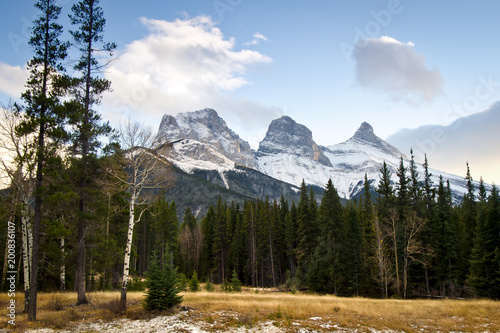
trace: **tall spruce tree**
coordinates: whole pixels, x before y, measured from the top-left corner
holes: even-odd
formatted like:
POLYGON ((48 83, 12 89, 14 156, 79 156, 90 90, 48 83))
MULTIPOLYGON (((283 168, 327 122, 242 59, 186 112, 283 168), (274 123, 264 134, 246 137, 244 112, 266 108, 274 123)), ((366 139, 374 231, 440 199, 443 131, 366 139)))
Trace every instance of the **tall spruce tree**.
POLYGON ((464 272, 469 272, 469 261, 471 254, 475 235, 476 227, 477 213, 475 188, 471 174, 468 162, 466 163, 467 170, 465 179, 467 183, 467 191, 464 195, 462 203, 462 212, 461 216, 463 225, 465 229, 466 238, 464 238, 463 250, 464 262, 463 260, 464 268, 464 272))
POLYGON ((347 232, 343 214, 343 208, 338 194, 330 178, 327 184, 318 212, 318 225, 320 228, 320 234, 315 251, 314 262, 310 264, 311 269, 308 272, 308 279, 312 289, 320 292, 333 293, 337 294, 341 286, 341 282, 344 278, 346 271, 342 261, 344 256, 345 244, 345 240, 347 236, 347 232))
POLYGON ((61 10, 56 4, 57 0, 40 0, 35 5, 41 15, 33 21, 32 35, 29 41, 30 46, 34 48, 34 57, 27 63, 30 74, 26 85, 27 89, 22 95, 25 106, 18 109, 23 109, 26 115, 26 120, 19 125, 18 132, 23 135, 30 134, 35 134, 36 142, 34 143, 36 164, 36 173, 34 202, 32 273, 30 280, 28 315, 28 321, 36 321, 37 299, 37 279, 39 252, 39 244, 42 209, 43 183, 45 162, 48 154, 54 153, 54 143, 65 134, 63 129, 65 114, 60 107, 61 87, 60 74, 65 71, 62 62, 67 56, 68 43, 58 41, 64 29, 57 23, 61 10))
MULTIPOLYGON (((406 218, 409 213, 409 193, 408 188, 410 180, 406 175, 407 169, 404 164, 403 156, 401 157, 399 166, 397 170, 398 181, 396 184, 396 213, 394 230, 393 239, 395 246, 394 252, 396 264, 396 267, 402 268, 402 272, 396 272, 398 288, 398 296, 401 296, 399 276, 403 276, 403 285, 406 281, 405 278, 407 274, 408 265, 407 254, 405 250, 407 241, 406 225, 407 223, 406 218)), ((406 298, 406 289, 404 284, 403 289, 403 297, 406 298)))
POLYGON ((311 210, 317 206, 311 207, 312 202, 308 194, 308 190, 303 180, 301 186, 300 199, 297 210, 297 257, 298 267, 300 270, 302 276, 298 278, 304 278, 306 273, 310 258, 309 255, 314 249, 316 245, 316 235, 317 233, 316 222, 313 218, 317 214, 311 210))
POLYGON ((365 172, 362 198, 360 199, 359 206, 359 220, 361 225, 362 231, 361 257, 363 268, 360 275, 360 283, 366 294, 370 290, 372 276, 373 277, 377 276, 377 255, 375 250, 377 249, 375 230, 375 211, 371 192, 372 188, 365 172))
POLYGON ((422 196, 423 196, 422 189, 422 185, 420 180, 420 176, 418 172, 417 167, 414 156, 413 149, 411 149, 410 152, 411 156, 409 168, 408 167, 409 173, 409 183, 408 187, 409 195, 409 200, 412 208, 421 216, 423 215, 422 196))
POLYGON ((75 164, 80 171, 80 177, 78 181, 79 203, 78 231, 77 286, 78 297, 77 305, 88 303, 85 293, 85 260, 86 256, 85 237, 89 216, 88 198, 89 194, 88 188, 92 180, 91 173, 96 151, 100 146, 99 136, 110 134, 111 130, 107 123, 102 123, 100 114, 93 108, 100 103, 103 92, 110 90, 110 81, 99 76, 106 64, 98 57, 103 51, 111 56, 116 47, 115 43, 103 43, 103 37, 104 27, 106 22, 102 9, 99 5, 99 0, 82 0, 72 6, 70 18, 72 25, 78 29, 70 32, 81 56, 74 67, 75 71, 81 73, 79 77, 72 78, 72 94, 74 99, 66 105, 72 111, 70 121, 76 130, 73 134, 73 140, 79 159, 75 160, 75 164))
POLYGON ((388 216, 393 203, 394 197, 394 190, 391 179, 392 174, 388 167, 386 162, 384 161, 382 166, 380 170, 379 182, 376 191, 378 195, 377 200, 377 210, 378 216, 381 221, 385 220, 388 216))
POLYGON ((144 308, 148 311, 160 311, 169 309, 181 303, 182 301, 182 296, 178 295, 179 291, 177 284, 177 268, 174 268, 172 264, 172 255, 170 252, 163 260, 163 264, 161 264, 159 259, 155 253, 152 254, 147 274, 147 290, 144 302, 144 308))
POLYGON ((477 207, 477 218, 475 235, 470 262, 470 276, 469 280, 472 288, 477 295, 483 297, 487 297, 500 298, 500 289, 497 284, 498 278, 498 266, 497 257, 500 240, 500 229, 499 225, 500 221, 500 197, 496 186, 493 187, 489 197, 485 201, 485 191, 481 189, 484 185, 480 184, 480 200, 477 207))
POLYGON ((365 276, 365 267, 362 256, 363 246, 363 230, 358 217, 358 212, 354 201, 350 201, 346 206, 344 210, 344 217, 346 225, 346 229, 345 244, 342 253, 341 260, 345 263, 346 275, 346 279, 347 295, 352 296, 359 296, 363 289, 364 285, 363 277, 365 276))

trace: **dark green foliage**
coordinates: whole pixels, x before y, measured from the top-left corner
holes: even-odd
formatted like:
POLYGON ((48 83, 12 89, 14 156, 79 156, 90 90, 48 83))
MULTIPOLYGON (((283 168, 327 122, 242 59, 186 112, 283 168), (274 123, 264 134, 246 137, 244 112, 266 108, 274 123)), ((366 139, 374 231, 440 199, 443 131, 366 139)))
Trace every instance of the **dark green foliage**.
POLYGON ((178 289, 180 292, 185 291, 187 291, 189 286, 189 281, 184 273, 179 273, 177 279, 177 285, 178 289))
POLYGON ((215 289, 214 285, 209 281, 205 284, 205 285, 204 289, 209 292, 213 292, 215 289))
POLYGON ((149 263, 147 275, 147 288, 146 297, 144 301, 144 308, 148 311, 161 311, 169 309, 181 303, 183 297, 178 295, 179 291, 177 285, 177 269, 172 266, 172 255, 170 254, 163 258, 163 263, 162 264, 154 252, 149 263))
POLYGON ((230 285, 233 292, 241 292, 242 290, 242 285, 240 280, 239 280, 237 272, 234 270, 232 274, 230 285))
POLYGON ((189 281, 189 290, 192 292, 196 292, 200 290, 200 286, 198 278, 196 271, 194 271, 192 276, 190 280, 189 281))
MULTIPOLYGON (((317 209, 316 204, 312 197, 308 195, 309 190, 303 181, 301 186, 300 199, 297 211, 297 246, 296 255, 299 268, 305 274, 309 264, 309 254, 314 252, 314 250, 317 244, 318 228, 316 217, 317 215, 317 209)), ((309 192, 313 195, 312 188, 309 192)))
POLYGON ((378 185, 376 190, 378 195, 377 200, 377 212, 380 220, 383 220, 389 216, 389 210, 392 206, 394 191, 391 179, 392 175, 385 161, 384 162, 382 167, 380 170, 380 177, 378 185))
POLYGON ((345 259, 348 249, 346 245, 347 227, 343 214, 343 208, 336 190, 331 180, 329 180, 320 205, 318 213, 319 238, 319 243, 314 252, 314 262, 309 264, 308 277, 312 289, 320 292, 337 294, 347 292, 345 289, 345 272, 347 268, 345 259))
POLYGON ((230 281, 226 280, 222 283, 221 290, 224 292, 241 292, 242 290, 242 284, 238 277, 237 271, 233 271, 232 276, 230 281))
POLYGON ((470 283, 477 296, 486 297, 500 298, 498 283, 499 274, 498 265, 498 256, 500 245, 500 198, 497 187, 494 186, 487 201, 483 190, 480 189, 480 200, 477 204, 477 218, 475 235, 470 262, 470 283))

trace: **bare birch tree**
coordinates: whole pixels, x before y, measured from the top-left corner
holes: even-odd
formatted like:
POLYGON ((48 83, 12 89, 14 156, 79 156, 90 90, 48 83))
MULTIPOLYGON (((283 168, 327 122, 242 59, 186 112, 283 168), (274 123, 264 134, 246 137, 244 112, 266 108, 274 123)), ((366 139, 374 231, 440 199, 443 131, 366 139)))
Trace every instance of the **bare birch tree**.
POLYGON ((150 128, 145 127, 138 123, 129 120, 125 123, 119 126, 121 150, 120 158, 126 170, 126 174, 111 168, 108 170, 121 186, 122 185, 130 196, 129 201, 129 218, 126 247, 125 251, 121 295, 120 303, 122 310, 126 310, 126 297, 129 273, 134 226, 140 222, 141 218, 147 207, 157 195, 160 190, 170 185, 172 180, 169 163, 164 156, 166 150, 165 145, 159 145, 156 143, 155 136, 150 128))
POLYGON ((412 261, 417 261, 423 264, 423 261, 420 259, 423 254, 425 254, 426 250, 425 246, 421 243, 418 237, 421 232, 425 226, 426 222, 423 218, 418 217, 416 212, 413 212, 406 214, 406 221, 405 228, 406 238, 406 242, 404 245, 404 254, 403 285, 403 296, 405 300, 407 296, 408 279, 409 273, 409 266, 412 261))
POLYGON ((15 213, 15 206, 20 205, 21 209, 22 252, 25 299, 25 312, 29 303, 30 279, 32 270, 32 251, 33 237, 31 219, 30 199, 32 198, 35 185, 35 165, 32 159, 34 152, 31 146, 32 141, 29 134, 18 135, 16 129, 22 119, 20 114, 13 113, 12 107, 4 108, 0 108, 0 150, 2 157, 0 164, 0 169, 2 173, 3 182, 10 185, 13 191, 13 197, 11 219, 13 220, 15 213))
POLYGON ((181 230, 178 237, 180 245, 180 250, 183 257, 186 262, 188 272, 189 271, 199 271, 199 261, 201 256, 203 245, 203 240, 201 226, 200 222, 193 226, 187 225, 182 226, 181 230))
POLYGON ((387 254, 386 243, 387 236, 382 225, 381 221, 376 216, 373 222, 373 227, 375 242, 373 243, 375 256, 374 259, 376 263, 378 272, 376 279, 377 282, 379 282, 381 291, 382 298, 388 298, 388 286, 391 279, 391 268, 390 261, 387 254))
POLYGON ((398 247, 398 215, 396 210, 392 209, 389 211, 389 215, 387 219, 388 223, 388 234, 393 243, 394 259, 394 269, 396 276, 396 289, 398 297, 401 297, 401 281, 399 271, 398 247))

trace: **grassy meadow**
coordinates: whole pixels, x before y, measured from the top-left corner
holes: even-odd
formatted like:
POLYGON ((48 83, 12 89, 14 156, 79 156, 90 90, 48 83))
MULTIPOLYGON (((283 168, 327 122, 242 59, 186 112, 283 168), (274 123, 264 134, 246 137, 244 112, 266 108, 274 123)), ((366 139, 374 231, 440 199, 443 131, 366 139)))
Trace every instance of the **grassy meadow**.
MULTIPOLYGON (((382 300, 359 298, 341 298, 328 295, 324 296, 298 293, 294 294, 265 291, 244 290, 242 293, 202 292, 185 292, 181 306, 189 310, 186 317, 193 321, 201 321, 217 324, 210 327, 214 331, 229 330, 236 327, 251 327, 260 322, 272 321, 274 325, 290 332, 296 331, 298 327, 321 331, 328 331, 328 327, 366 331, 370 329, 412 332, 456 331, 467 332, 500 332, 500 302, 488 300, 382 300)), ((93 292, 88 294, 91 304, 75 307, 77 293, 40 293, 38 302, 39 310, 36 323, 27 323, 27 314, 21 313, 24 306, 22 293, 16 293, 17 314, 15 331, 20 332, 35 328, 70 329, 78 322, 111 321, 120 318, 128 318, 134 320, 146 320, 158 315, 171 315, 180 311, 174 308, 170 313, 153 314, 146 312, 141 305, 144 292, 128 292, 128 308, 126 313, 120 313, 118 304, 119 292, 93 292)), ((0 296, 0 329, 13 329, 8 323, 7 310, 10 298, 3 292, 0 296)))

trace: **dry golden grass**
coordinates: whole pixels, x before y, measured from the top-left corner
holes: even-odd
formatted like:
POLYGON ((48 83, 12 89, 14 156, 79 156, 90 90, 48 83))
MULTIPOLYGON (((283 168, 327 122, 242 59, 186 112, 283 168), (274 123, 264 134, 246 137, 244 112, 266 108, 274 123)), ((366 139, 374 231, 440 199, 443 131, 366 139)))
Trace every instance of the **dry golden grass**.
MULTIPOLYGON (((27 329, 46 328, 58 329, 69 328, 76 323, 84 321, 98 321, 96 320, 109 321, 123 317, 134 319, 144 319, 153 317, 142 308, 141 303, 144 293, 136 292, 138 293, 129 292, 127 298, 128 308, 126 313, 120 313, 119 308, 119 292, 93 292, 88 294, 88 298, 91 303, 83 306, 76 306, 77 294, 72 292, 66 293, 39 293, 38 298, 37 322, 27 322, 27 314, 23 313, 24 307, 24 297, 23 293, 16 293, 16 306, 15 331, 23 332, 27 329)), ((7 309, 7 305, 10 299, 6 293, 0 293, 0 329, 5 328, 12 329, 13 327, 8 324, 7 309)))
POLYGON ((333 296, 327 296, 262 292, 247 292, 232 294, 202 292, 185 294, 183 304, 208 313, 220 311, 231 311, 243 315, 276 320, 285 327, 294 321, 301 322, 307 321, 310 327, 318 326, 327 323, 335 324, 343 328, 353 328, 368 327, 378 329, 387 329, 402 330, 407 332, 424 330, 425 331, 465 331, 469 332, 480 331, 500 332, 500 302, 485 300, 382 300, 359 298, 341 298, 333 296), (322 317, 314 320, 309 319, 313 317, 322 317))
MULTIPOLYGON (((188 314, 192 320, 202 320, 209 323, 219 323, 213 329, 218 330, 238 326, 251 327, 259 322, 272 320, 277 326, 294 331, 295 325, 323 330, 334 325, 345 329, 356 328, 362 331, 371 328, 379 330, 390 329, 408 332, 457 331, 474 332, 479 331, 500 332, 500 302, 485 300, 379 300, 359 298, 340 298, 332 296, 309 295, 299 293, 293 294, 259 291, 258 293, 248 290, 241 293, 199 292, 193 293, 184 293, 183 305, 195 309, 188 314)), ((118 318, 145 319, 154 316, 142 309, 141 302, 144 297, 144 292, 129 292, 127 313, 120 313, 118 309, 119 292, 94 292, 88 294, 92 304, 76 307, 77 293, 40 293, 38 301, 39 309, 36 323, 28 323, 26 314, 22 314, 23 304, 23 295, 18 292, 16 299, 17 310, 16 323, 16 331, 46 327, 56 329, 71 329, 77 322, 110 321, 118 318)), ((7 306, 9 299, 7 294, 0 294, 0 328, 13 328, 7 324, 7 306)))

